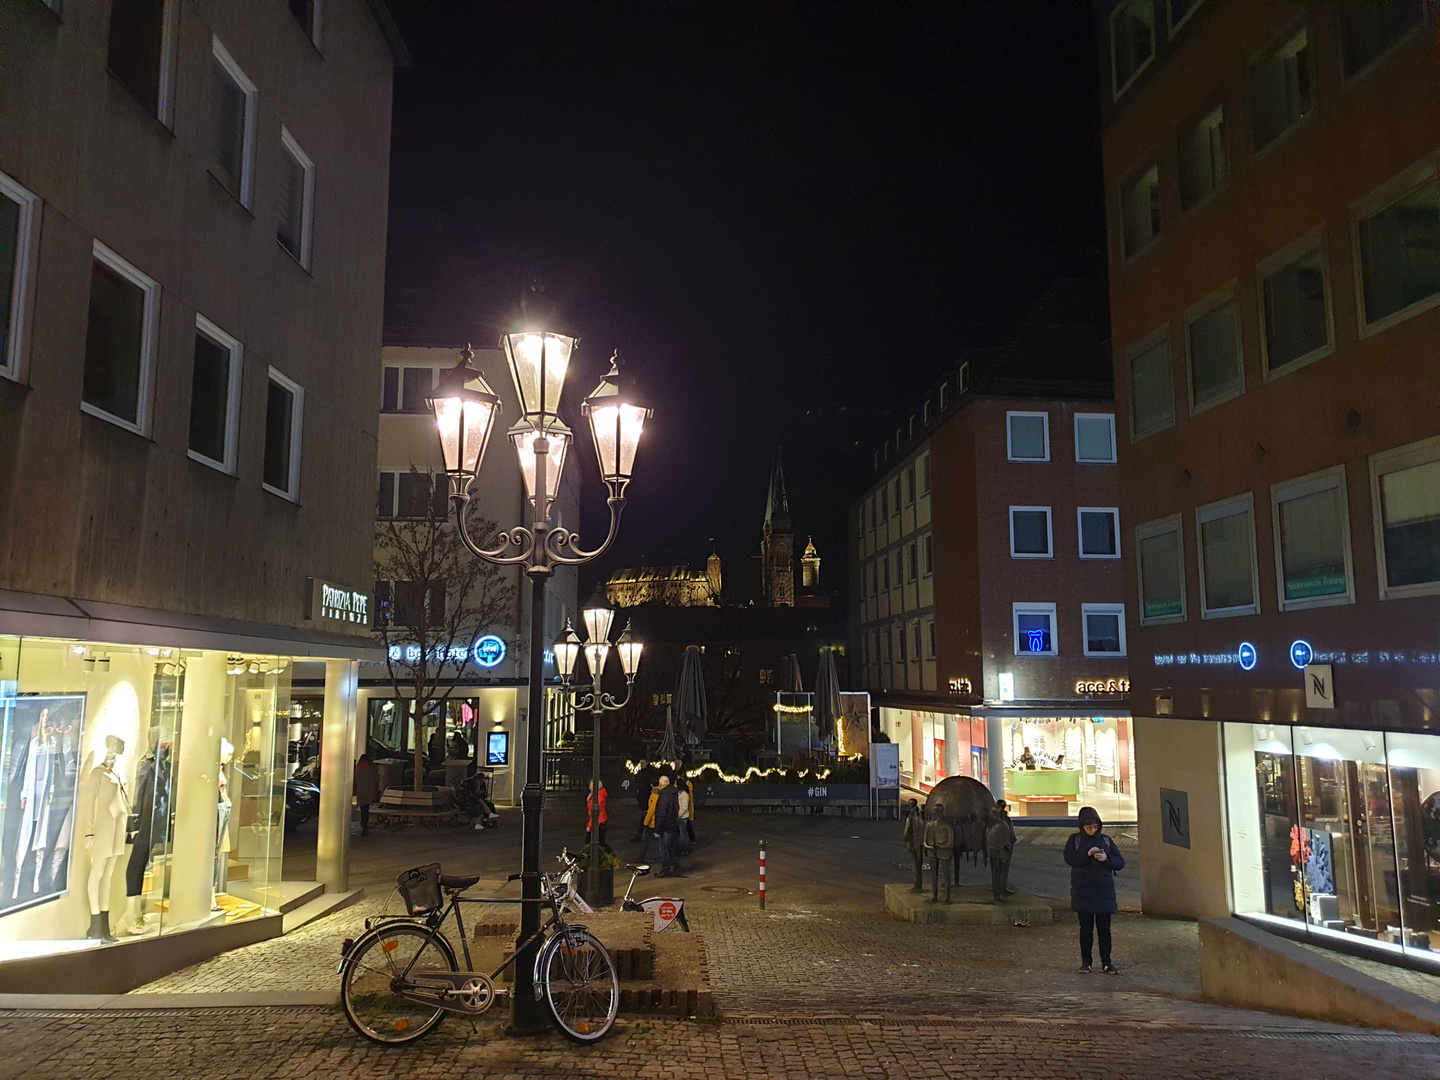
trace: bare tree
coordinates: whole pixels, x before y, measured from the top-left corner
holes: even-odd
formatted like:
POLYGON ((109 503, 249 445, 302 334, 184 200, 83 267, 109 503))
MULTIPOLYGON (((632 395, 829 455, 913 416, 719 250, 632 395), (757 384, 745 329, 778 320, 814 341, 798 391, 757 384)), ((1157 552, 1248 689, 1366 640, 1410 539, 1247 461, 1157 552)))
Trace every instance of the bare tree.
POLYGON ((774 700, 774 684, 759 684, 757 670, 747 671, 746 654, 748 646, 742 643, 732 643, 727 646, 713 646, 705 650, 702 666, 706 687, 709 732, 713 736, 763 735, 774 700))
MULTIPOLYGON (((505 579, 499 567, 478 558, 466 548, 448 514, 447 482, 441 474, 434 477, 433 495, 429 475, 411 467, 409 484, 402 488, 401 518, 378 521, 374 572, 377 583, 377 629, 386 651, 387 671, 398 700, 411 695, 415 738, 415 791, 423 791, 425 775, 423 729, 425 719, 446 702, 470 658, 471 643, 482 634, 508 624, 514 610, 516 587, 505 579)), ((468 523, 471 537, 487 548, 499 532, 496 523, 472 516, 468 523)))

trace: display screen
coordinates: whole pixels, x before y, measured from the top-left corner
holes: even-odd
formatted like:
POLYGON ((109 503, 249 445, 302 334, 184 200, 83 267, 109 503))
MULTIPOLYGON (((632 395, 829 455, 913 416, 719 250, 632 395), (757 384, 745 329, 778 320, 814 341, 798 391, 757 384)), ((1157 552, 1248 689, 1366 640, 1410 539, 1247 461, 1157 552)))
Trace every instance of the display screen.
POLYGON ((508 765, 508 751, 509 733, 505 731, 493 731, 488 733, 487 744, 486 765, 491 766, 501 766, 508 765))

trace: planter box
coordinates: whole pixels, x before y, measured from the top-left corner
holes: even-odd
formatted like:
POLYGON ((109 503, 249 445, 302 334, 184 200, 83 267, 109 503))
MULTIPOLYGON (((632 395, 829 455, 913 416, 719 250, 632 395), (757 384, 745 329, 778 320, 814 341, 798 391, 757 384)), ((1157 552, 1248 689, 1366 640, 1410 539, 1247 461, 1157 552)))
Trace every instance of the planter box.
POLYGON ((614 868, 600 869, 599 874, 600 895, 598 901, 591 901, 589 895, 589 869, 582 869, 577 890, 593 907, 608 906, 614 904, 614 868))

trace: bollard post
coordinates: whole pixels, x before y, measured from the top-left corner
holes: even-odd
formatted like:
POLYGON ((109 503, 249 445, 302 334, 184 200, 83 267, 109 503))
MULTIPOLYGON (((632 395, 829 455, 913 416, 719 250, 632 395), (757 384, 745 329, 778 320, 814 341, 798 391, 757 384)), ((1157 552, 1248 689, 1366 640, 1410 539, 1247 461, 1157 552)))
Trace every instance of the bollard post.
POLYGON ((760 844, 759 879, 759 905, 762 910, 765 908, 766 894, 766 858, 765 841, 761 839, 760 844))

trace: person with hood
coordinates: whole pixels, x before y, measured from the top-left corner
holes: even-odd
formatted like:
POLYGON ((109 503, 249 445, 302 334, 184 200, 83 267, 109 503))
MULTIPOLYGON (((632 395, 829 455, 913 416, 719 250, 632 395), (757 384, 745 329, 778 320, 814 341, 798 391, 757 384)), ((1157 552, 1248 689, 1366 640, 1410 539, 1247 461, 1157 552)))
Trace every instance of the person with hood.
POLYGON ((1090 974, 1092 967, 1092 941, 1098 932, 1100 957, 1103 971, 1108 974, 1119 974, 1112 962, 1111 917, 1118 909, 1113 875, 1123 869, 1126 863, 1114 842, 1103 831, 1102 821, 1096 810, 1086 805, 1078 813, 1079 831, 1070 837, 1064 849, 1065 862, 1071 867, 1071 908, 1077 913, 1080 927, 1081 973, 1090 974))
POLYGON ((670 778, 662 772, 659 779, 653 817, 654 835, 659 841, 662 869, 657 877, 677 877, 684 876, 680 868, 679 843, 679 808, 677 788, 670 783, 670 778))
POLYGON ((992 810, 985 829, 984 840, 986 854, 992 873, 992 890, 995 902, 999 903, 1015 891, 1008 886, 1008 874, 1016 840, 1014 828, 1006 811, 1006 801, 998 800, 992 810))

